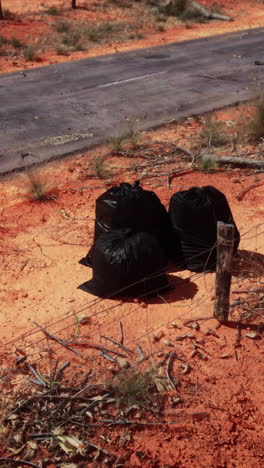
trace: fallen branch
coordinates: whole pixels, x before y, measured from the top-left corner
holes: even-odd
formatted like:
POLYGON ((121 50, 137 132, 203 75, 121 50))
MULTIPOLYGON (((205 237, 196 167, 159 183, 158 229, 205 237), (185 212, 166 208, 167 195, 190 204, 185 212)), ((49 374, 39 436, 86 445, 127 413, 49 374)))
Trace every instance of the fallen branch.
POLYGON ((255 183, 250 185, 238 193, 235 197, 237 200, 241 201, 245 194, 253 188, 257 187, 263 184, 264 180, 264 178, 255 183))
POLYGON ((264 292, 264 288, 259 288, 261 289, 257 289, 241 290, 234 290, 231 292, 235 294, 246 293, 256 293, 260 292, 262 293, 264 292))
POLYGON ((202 157, 215 159, 218 165, 222 166, 225 165, 229 165, 235 167, 248 168, 252 168, 262 170, 264 170, 264 160, 254 160, 235 157, 230 157, 226 156, 220 157, 219 158, 209 155, 205 155, 202 157))
POLYGON ((206 8, 195 1, 191 1, 191 6, 203 16, 207 18, 208 19, 213 19, 225 21, 234 21, 234 19, 228 16, 212 12, 206 8))
POLYGON ((118 342, 115 340, 111 338, 104 335, 101 335, 101 337, 111 342, 128 353, 130 353, 134 354, 134 352, 119 342, 118 342))
POLYGON ((127 358, 127 356, 123 354, 113 350, 111 350, 100 345, 95 344, 88 342, 70 342, 75 345, 80 346, 95 349, 100 351, 105 354, 111 353, 117 355, 117 356, 127 358))

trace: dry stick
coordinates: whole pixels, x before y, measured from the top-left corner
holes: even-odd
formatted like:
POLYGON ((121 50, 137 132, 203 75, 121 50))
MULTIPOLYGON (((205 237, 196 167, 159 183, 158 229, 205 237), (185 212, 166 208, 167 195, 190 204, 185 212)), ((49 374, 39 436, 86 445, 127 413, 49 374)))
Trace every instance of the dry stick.
POLYGON ((264 288, 259 288, 261 289, 247 290, 234 290, 231 292, 237 294, 242 293, 253 293, 264 292, 264 288))
POLYGON ((47 337, 55 341, 67 349, 71 351, 77 355, 78 356, 82 358, 82 355, 77 351, 69 346, 63 341, 60 339, 49 333, 46 329, 35 322, 33 321, 34 324, 40 328, 47 337))
POLYGON ((252 184, 238 193, 235 198, 240 201, 248 191, 252 190, 251 189, 256 187, 262 185, 263 181, 264 183, 264 178, 262 179, 257 182, 253 184, 252 184))
POLYGON ((138 344, 137 343, 136 347, 138 351, 140 356, 140 360, 139 361, 141 362, 145 360, 146 358, 146 357, 143 351, 141 346, 138 344))
POLYGON ((111 342, 116 345, 120 348, 129 353, 135 354, 133 353, 135 352, 131 350, 122 344, 111 338, 104 335, 101 335, 101 337, 111 342))
POLYGON ((119 365, 115 359, 116 358, 114 358, 111 356, 105 353, 101 353, 101 356, 108 360, 112 363, 117 364, 115 365, 119 365))
POLYGON ((169 358, 166 370, 166 374, 167 378, 169 381, 173 389, 176 389, 175 385, 170 375, 170 372, 172 367, 173 361, 175 358, 175 353, 176 352, 172 351, 169 358))
POLYGON ((104 353, 111 353, 117 355, 117 356, 127 358, 127 356, 116 351, 112 350, 109 349, 99 345, 88 342, 81 342, 81 343, 76 342, 75 344, 79 344, 83 346, 85 345, 86 347, 98 350, 104 353))
POLYGON ((142 422, 138 421, 122 420, 109 420, 105 419, 107 420, 102 420, 102 423, 96 423, 91 425, 94 426, 101 426, 106 424, 117 425, 134 425, 149 426, 153 426, 168 425, 177 424, 182 421, 182 419, 171 422, 142 422))
POLYGON ((29 466, 35 468, 40 468, 40 465, 37 465, 33 463, 29 462, 25 460, 13 459, 8 458, 0 457, 0 461, 8 462, 14 465, 24 465, 29 466))
POLYGON ((118 320, 120 327, 121 336, 120 339, 120 343, 123 344, 124 342, 124 338, 123 325, 121 321, 119 320, 118 320))
POLYGON ((105 450, 98 446, 96 446, 96 445, 89 442, 88 444, 87 442, 87 446, 93 447, 94 448, 99 451, 100 451, 107 456, 111 456, 111 454, 110 453, 105 451, 105 450))
POLYGON ((230 165, 235 167, 248 168, 255 168, 260 170, 264 170, 264 161, 251 159, 247 159, 235 157, 221 156, 223 157, 216 158, 217 164, 221 166, 222 165, 230 165))

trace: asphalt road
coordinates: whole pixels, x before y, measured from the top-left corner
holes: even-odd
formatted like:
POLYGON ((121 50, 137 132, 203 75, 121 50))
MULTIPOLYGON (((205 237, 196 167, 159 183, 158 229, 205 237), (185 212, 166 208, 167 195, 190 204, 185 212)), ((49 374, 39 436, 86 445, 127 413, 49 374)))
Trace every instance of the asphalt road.
POLYGON ((137 125, 142 129, 150 128, 175 119, 205 112, 245 100, 264 86, 264 66, 255 65, 255 60, 264 60, 264 28, 258 28, 215 37, 211 37, 140 50, 42 67, 29 70, 0 75, 0 174, 40 161, 44 161, 90 147, 111 137, 127 131, 127 117, 133 120, 137 119, 137 125))

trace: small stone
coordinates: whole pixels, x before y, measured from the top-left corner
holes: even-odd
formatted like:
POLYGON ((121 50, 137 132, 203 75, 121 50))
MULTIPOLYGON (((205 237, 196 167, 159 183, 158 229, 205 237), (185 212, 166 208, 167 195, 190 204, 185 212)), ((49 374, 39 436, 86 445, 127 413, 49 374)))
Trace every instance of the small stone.
POLYGON ((160 341, 160 339, 164 337, 164 333, 165 332, 161 331, 156 335, 153 335, 152 338, 152 342, 154 343, 160 341))

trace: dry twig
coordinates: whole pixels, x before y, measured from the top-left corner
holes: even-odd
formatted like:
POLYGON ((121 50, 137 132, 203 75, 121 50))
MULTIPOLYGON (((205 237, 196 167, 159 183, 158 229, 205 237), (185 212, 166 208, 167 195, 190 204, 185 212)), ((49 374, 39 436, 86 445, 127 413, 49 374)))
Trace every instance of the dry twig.
POLYGON ((80 353, 72 348, 62 340, 49 333, 45 328, 33 321, 34 324, 40 328, 47 337, 55 341, 67 349, 71 351, 80 357, 82 357, 80 353))

